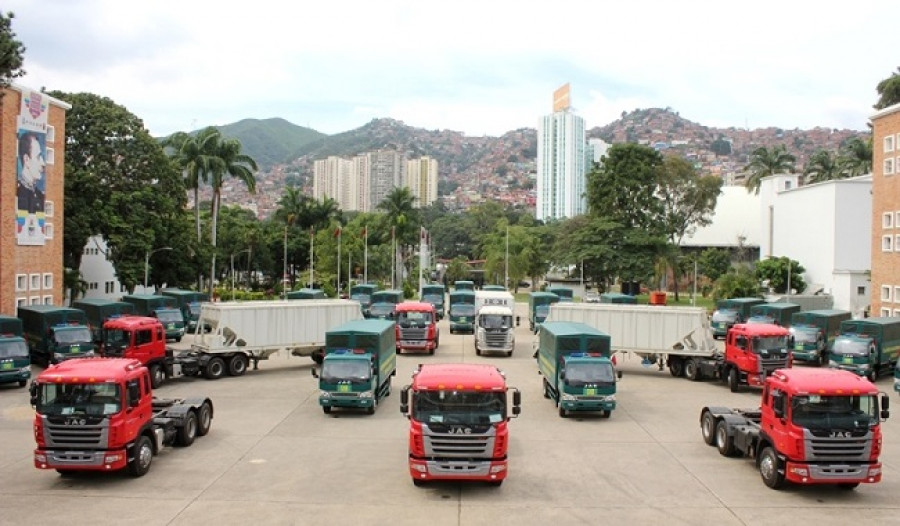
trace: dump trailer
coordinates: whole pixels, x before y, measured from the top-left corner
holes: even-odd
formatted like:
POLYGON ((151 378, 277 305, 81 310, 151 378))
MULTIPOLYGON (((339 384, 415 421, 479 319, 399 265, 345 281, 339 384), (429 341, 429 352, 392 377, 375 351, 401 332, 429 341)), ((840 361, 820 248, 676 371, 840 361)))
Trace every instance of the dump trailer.
POLYGON ((378 285, 365 283, 353 285, 350 290, 350 299, 357 301, 360 303, 364 318, 369 318, 369 309, 372 303, 372 294, 378 290, 378 285))
POLYGON ((209 294, 197 291, 174 288, 161 289, 161 295, 174 298, 177 306, 182 312, 183 317, 186 327, 186 332, 189 333, 195 332, 200 311, 201 305, 205 302, 210 302, 209 294))
POLYGON ((289 291, 286 295, 286 299, 290 300, 301 299, 325 299, 326 297, 324 290, 312 288, 302 288, 295 291, 289 291))
POLYGON ((373 415, 381 400, 391 394, 391 378, 396 375, 396 345, 394 323, 387 320, 369 320, 365 319, 348 322, 326 332, 326 350, 320 373, 313 367, 312 375, 318 378, 320 391, 319 402, 325 414, 330 414, 333 408, 344 408, 363 409, 373 415))
POLYGON ((135 311, 134 305, 130 303, 96 298, 83 298, 72 303, 72 307, 82 310, 85 314, 95 344, 99 345, 102 340, 103 323, 110 319, 127 315, 133 315, 135 311))
POLYGON ((499 487, 508 474, 509 419, 520 415, 521 395, 518 389, 507 386, 505 374, 495 366, 484 364, 447 363, 443 364, 420 364, 413 374, 412 382, 401 390, 400 412, 410 420, 408 443, 409 451, 408 460, 409 472, 414 484, 420 486, 431 480, 483 481, 499 487), (509 391, 512 391, 512 405, 509 400, 509 391))
POLYGON ((48 368, 35 379, 30 388, 31 404, 36 410, 33 427, 36 446, 33 456, 34 467, 41 469, 55 469, 62 474, 78 471, 115 471, 127 468, 130 475, 140 477, 149 471, 153 457, 170 444, 186 447, 209 432, 213 415, 213 405, 209 398, 202 396, 179 399, 158 399, 153 396, 148 370, 137 360, 118 358, 72 359, 48 368))
POLYGON ((716 447, 722 456, 744 456, 754 459, 764 484, 773 489, 779 489, 787 482, 803 485, 833 484, 846 489, 853 489, 861 483, 878 483, 882 478, 882 465, 879 458, 883 442, 881 422, 889 417, 888 395, 882 395, 874 384, 850 372, 825 369, 798 368, 777 370, 765 380, 760 409, 735 409, 713 406, 703 408, 700 415, 701 434, 706 444, 716 447))
POLYGON ((546 289, 546 293, 547 292, 557 295, 559 299, 559 302, 574 302, 574 291, 571 287, 557 286, 551 286, 546 289))
POLYGON ((422 285, 421 296, 421 301, 431 303, 434 307, 438 317, 438 320, 442 320, 445 316, 446 312, 445 305, 445 286, 438 284, 422 285))
POLYGON ((186 329, 185 318, 174 297, 162 295, 137 294, 123 296, 122 301, 132 303, 135 307, 135 313, 142 316, 149 316, 158 318, 164 324, 167 339, 172 339, 179 343, 184 336, 186 329))
POLYGON ((23 336, 23 325, 20 318, 0 315, 0 384, 9 383, 17 383, 19 387, 24 387, 31 376, 30 359, 27 343, 23 336))
POLYGON ((892 374, 900 355, 900 317, 883 317, 842 321, 840 328, 840 334, 835 340, 830 353, 829 367, 848 370, 867 377, 874 382, 883 374, 892 374))
POLYGON ((449 293, 448 297, 449 307, 448 313, 450 329, 451 334, 457 333, 470 334, 474 334, 475 310, 475 292, 467 290, 457 290, 449 293))
POLYGON ((553 293, 536 291, 529 293, 529 300, 528 304, 529 312, 529 328, 533 333, 537 333, 541 325, 546 319, 549 313, 550 305, 559 302, 559 296, 553 293))
POLYGON ((830 351, 835 339, 840 333, 840 326, 843 321, 850 320, 852 316, 849 311, 828 309, 829 310, 814 310, 797 312, 793 314, 790 328, 791 336, 791 349, 794 360, 816 363, 823 366, 827 364, 830 351))
POLYGON ((85 313, 79 309, 48 305, 33 305, 18 307, 18 317, 22 320, 24 336, 28 344, 31 362, 45 366, 69 359, 95 355, 95 347, 85 313))
POLYGON ((750 311, 753 306, 765 303, 763 299, 751 297, 743 297, 720 300, 717 302, 716 309, 713 313, 711 321, 713 337, 717 338, 721 337, 724 338, 729 328, 735 324, 744 322, 750 317, 750 311))
POLYGON ((778 302, 780 303, 765 303, 752 306, 750 310, 750 316, 746 323, 763 323, 774 324, 786 327, 791 327, 793 314, 801 312, 801 306, 798 304, 778 302))
POLYGON ((621 377, 621 370, 617 375, 611 357, 610 336, 583 323, 569 322, 550 322, 542 324, 539 333, 538 365, 542 380, 544 397, 555 401, 560 417, 566 417, 572 412, 598 412, 607 419, 616 406, 616 379, 621 377))
POLYGON ((252 360, 254 370, 258 368, 258 363, 281 351, 288 352, 294 356, 310 356, 319 364, 324 356, 326 332, 347 322, 362 319, 360 305, 357 301, 340 299, 298 301, 284 300, 203 304, 199 324, 210 327, 209 332, 197 331, 189 352, 178 353, 177 357, 193 357, 198 359, 202 374, 211 379, 216 379, 231 371, 233 366, 244 367, 252 360))

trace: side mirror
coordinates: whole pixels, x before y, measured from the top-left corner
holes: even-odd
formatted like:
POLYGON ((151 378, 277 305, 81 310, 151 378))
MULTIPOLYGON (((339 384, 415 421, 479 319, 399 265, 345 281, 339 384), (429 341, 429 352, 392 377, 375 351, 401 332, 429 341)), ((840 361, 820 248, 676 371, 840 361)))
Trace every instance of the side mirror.
POLYGON ((514 407, 522 405, 521 404, 521 392, 517 390, 516 389, 513 393, 513 403, 514 407))
POLYGON ((889 407, 890 407, 889 399, 887 395, 882 395, 881 400, 881 405, 880 418, 883 420, 887 420, 890 415, 889 407))
POLYGON ((311 370, 311 373, 312 377, 317 378, 319 378, 319 376, 315 367, 314 366, 311 370))
POLYGON ((623 372, 622 370, 618 370, 617 373, 617 378, 620 379, 623 377, 623 372))
POLYGON ((562 380, 565 380, 566 377, 565 372, 566 371, 560 370, 559 374, 559 378, 562 380))
POLYGON ((405 415, 408 414, 409 407, 408 404, 409 400, 409 396, 408 392, 410 387, 405 385, 401 390, 400 395, 400 412, 405 415))
POLYGON ((38 406, 39 399, 38 390, 38 386, 36 382, 32 381, 29 388, 30 398, 30 405, 34 407, 38 406))

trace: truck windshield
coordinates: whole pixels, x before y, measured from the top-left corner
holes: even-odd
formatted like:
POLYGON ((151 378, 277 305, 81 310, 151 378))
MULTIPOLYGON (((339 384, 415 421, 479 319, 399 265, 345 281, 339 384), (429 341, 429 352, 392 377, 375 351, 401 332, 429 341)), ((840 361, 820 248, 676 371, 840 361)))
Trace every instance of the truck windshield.
POLYGON ((762 337, 754 337, 753 339, 754 343, 753 348, 755 352, 759 352, 777 350, 784 350, 787 346, 787 336, 764 336, 762 337))
POLYGON ((370 309, 370 314, 374 317, 388 317, 392 315, 395 308, 394 304, 388 303, 381 303, 377 304, 373 304, 370 309))
POLYGON ((121 410, 121 393, 118 385, 111 382, 105 383, 93 383, 85 384, 67 383, 63 384, 49 383, 40 384, 38 403, 36 409, 38 413, 50 416, 71 415, 111 415, 117 413, 121 410))
POLYGON ((423 296, 423 301, 428 302, 434 304, 443 304, 443 295, 434 293, 429 293, 424 295, 423 296))
POLYGON ((0 358, 7 358, 28 357, 29 353, 26 342, 22 340, 16 340, 14 341, 4 341, 0 342, 0 358))
POLYGON ((56 342, 61 344, 82 343, 91 342, 92 339, 89 328, 85 327, 77 327, 75 328, 68 328, 58 329, 54 331, 56 342))
POLYGON ((550 308, 550 304, 543 304, 541 305, 535 306, 534 311, 536 317, 542 318, 546 318, 549 314, 550 308))
POLYGON ((612 385, 615 381, 615 373, 614 375, 612 364, 607 362, 601 363, 591 363, 582 362, 578 363, 571 363, 566 366, 566 382, 569 386, 576 387, 582 387, 589 384, 612 385))
POLYGON ((795 396, 792 401, 792 419, 793 423, 811 430, 850 429, 864 428, 878 423, 876 397, 872 395, 846 396, 831 396, 809 395, 807 396, 795 396))
POLYGON ((738 313, 736 310, 730 310, 726 309, 724 310, 717 310, 713 313, 712 318, 712 322, 725 322, 732 323, 736 321, 738 313))
POLYGON ((428 325, 432 322, 432 316, 430 312, 421 312, 409 311, 407 312, 400 312, 397 316, 397 324, 402 327, 424 327, 428 325))
POLYGON ((792 330, 793 334, 795 343, 816 343, 818 336, 818 330, 813 328, 796 328, 796 327, 792 330))
POLYGON ((475 309, 474 304, 452 304, 450 308, 450 316, 456 317, 469 316, 475 316, 475 309))
POLYGON ((774 324, 775 322, 774 318, 770 316, 751 316, 747 321, 748 324, 774 324))
POLYGON ((832 350, 832 354, 855 356, 866 356, 868 351, 868 342, 864 340, 854 339, 843 337, 839 337, 834 342, 832 350))
POLYGON ((320 377, 321 381, 327 383, 336 383, 344 381, 348 381, 351 383, 367 383, 371 377, 371 367, 368 360, 356 359, 358 360, 325 360, 322 367, 322 371, 320 377))
POLYGON ((190 315, 194 318, 195 318, 199 317, 201 309, 201 304, 199 303, 193 303, 189 304, 189 309, 190 315))
POLYGON ((512 325, 512 317, 508 315, 489 315, 480 316, 479 326, 486 329, 509 329, 512 325))
POLYGON ((351 295, 350 299, 358 301, 365 306, 371 302, 371 295, 363 293, 355 293, 351 295))
POLYGON ((164 311, 157 311, 156 316, 161 322, 165 323, 184 322, 183 316, 180 311, 174 310, 168 310, 164 311))
POLYGON ((502 392, 486 392, 438 390, 432 391, 417 391, 413 393, 412 402, 414 420, 427 423, 478 425, 498 423, 505 420, 506 414, 506 395, 502 392))

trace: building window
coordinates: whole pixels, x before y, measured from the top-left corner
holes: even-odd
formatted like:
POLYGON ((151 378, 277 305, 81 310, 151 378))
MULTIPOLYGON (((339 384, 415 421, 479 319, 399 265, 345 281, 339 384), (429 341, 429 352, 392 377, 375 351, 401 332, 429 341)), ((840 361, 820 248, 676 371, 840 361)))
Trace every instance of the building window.
POLYGON ((883 175, 890 175, 894 174, 894 158, 885 158, 883 166, 883 175))
POLYGON ((19 307, 23 307, 28 305, 27 298, 25 297, 18 297, 16 298, 16 302, 17 310, 19 307))
POLYGON ((55 152, 54 148, 49 148, 49 146, 46 150, 45 157, 45 161, 46 165, 54 165, 55 163, 55 152))
POLYGON ((52 305, 53 303, 53 296, 51 295, 45 295, 43 298, 43 304, 46 305, 52 305))
POLYGON ((887 153, 889 152, 893 152, 895 148, 895 140, 893 135, 886 135, 883 140, 883 152, 887 153))
POLYGON ((55 141, 55 127, 53 126, 48 125, 47 127, 46 136, 46 142, 51 143, 55 141))
POLYGON ((890 317, 891 313, 891 310, 887 308, 881 308, 880 311, 880 317, 890 317))
POLYGON ((893 316, 896 317, 900 317, 900 309, 895 309, 894 312, 893 316))
POLYGON ((53 274, 51 273, 44 273, 43 276, 43 289, 48 290, 54 289, 53 288, 53 274))
POLYGON ((29 299, 29 304, 32 305, 40 305, 41 303, 41 297, 39 296, 31 296, 29 299))
POLYGON ((16 274, 16 291, 26 291, 28 282, 26 274, 16 274))
POLYGON ((881 301, 885 301, 888 302, 892 301, 891 290, 892 292, 892 287, 888 285, 883 285, 881 288, 881 301))
POLYGON ((891 235, 887 235, 882 237, 882 251, 885 252, 891 252, 892 250, 892 242, 893 238, 891 235))
POLYGON ((866 287, 864 286, 858 286, 857 289, 857 294, 860 296, 865 296, 866 294, 866 287))
POLYGON ((900 286, 895 286, 894 289, 894 302, 896 303, 900 303, 900 286))
POLYGON ((53 223, 45 222, 44 229, 45 238, 48 239, 53 239, 54 235, 54 232, 53 223))
POLYGON ((894 213, 890 212, 883 213, 883 218, 882 225, 883 229, 888 229, 893 228, 893 223, 894 213))
POLYGON ((54 205, 53 201, 45 200, 44 213, 45 211, 45 217, 53 217, 55 209, 54 210, 54 205))
POLYGON ((790 190, 792 186, 792 182, 788 180, 784 182, 784 189, 786 190, 790 190))
POLYGON ((30 274, 30 285, 29 290, 41 290, 41 275, 36 273, 37 274, 30 274))

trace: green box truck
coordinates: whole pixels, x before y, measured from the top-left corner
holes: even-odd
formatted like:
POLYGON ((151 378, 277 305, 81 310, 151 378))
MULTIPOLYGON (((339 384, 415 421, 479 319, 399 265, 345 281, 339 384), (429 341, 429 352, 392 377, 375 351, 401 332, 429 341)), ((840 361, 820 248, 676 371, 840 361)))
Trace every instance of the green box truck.
POLYGON ((200 311, 202 303, 210 301, 209 294, 197 291, 173 288, 162 289, 161 294, 175 299, 176 305, 181 311, 188 332, 195 332, 197 327, 197 321, 200 315, 200 311))
POLYGON ((547 292, 536 291, 529 293, 528 310, 529 308, 529 328, 533 333, 537 333, 541 323, 549 316, 550 305, 560 302, 559 296, 553 293, 547 292))
POLYGON ((438 284, 422 285, 421 297, 421 301, 431 303, 434 307, 437 313, 438 320, 442 320, 445 316, 445 286, 438 284))
POLYGON ((738 323, 743 323, 750 317, 750 311, 753 306, 765 303, 764 299, 751 297, 742 297, 719 300, 712 315, 711 322, 712 333, 714 338, 724 338, 731 327, 738 323))
POLYGON ((559 299, 559 302, 574 302, 574 291, 572 288, 560 286, 551 286, 546 289, 546 292, 552 293, 557 295, 559 299))
POLYGON ((374 319, 393 319, 394 315, 395 305, 404 301, 404 294, 402 290, 396 289, 389 289, 377 291, 372 294, 372 303, 369 309, 369 318, 374 319))
POLYGON ((828 310, 814 310, 797 312, 792 315, 790 330, 790 346, 794 360, 817 363, 821 365, 827 364, 830 351, 835 339, 840 333, 841 322, 852 319, 851 312, 843 310, 826 309, 828 310))
POLYGON ((475 291, 475 285, 473 281, 467 280, 459 280, 454 282, 454 291, 475 291))
POLYGON ((369 318, 369 312, 372 302, 372 294, 378 290, 378 286, 374 284, 365 283, 353 285, 350 290, 350 299, 357 301, 360 303, 363 314, 365 318, 369 318))
POLYGON ((126 315, 133 315, 135 311, 134 305, 130 303, 97 298, 83 298, 73 302, 72 307, 84 311, 95 345, 99 345, 103 339, 103 323, 108 320, 126 315))
POLYGON ((28 346, 23 336, 23 327, 22 320, 16 317, 0 316, 0 384, 11 383, 18 383, 18 387, 24 387, 31 376, 30 361, 28 346))
POLYGON ((746 323, 762 323, 773 324, 788 328, 791 326, 793 314, 798 313, 802 310, 801 305, 797 304, 780 302, 778 303, 765 303, 754 305, 750 308, 750 315, 746 323))
POLYGON ((448 313, 450 329, 450 333, 474 334, 474 325, 476 313, 475 306, 475 292, 471 290, 456 290, 449 293, 449 309, 448 313))
POLYGON ((835 338, 829 357, 829 366, 852 371, 861 376, 865 376, 874 383, 881 374, 892 373, 900 354, 900 317, 883 317, 842 321, 840 328, 840 335, 835 338))
POLYGON ((396 373, 396 342, 394 322, 387 320, 364 319, 347 322, 325 333, 325 355, 320 373, 314 367, 311 374, 319 379, 320 396, 319 401, 324 413, 329 414, 333 408, 351 408, 364 409, 370 414, 374 413, 380 401, 391 394, 391 379, 396 373))
POLYGON ((185 319, 183 313, 178 307, 175 298, 163 295, 136 294, 123 296, 122 301, 134 304, 136 315, 155 317, 160 320, 165 329, 167 340, 172 339, 179 343, 185 334, 185 319))
POLYGON ((301 299, 322 299, 326 298, 325 290, 312 288, 302 288, 295 291, 289 291, 286 295, 286 299, 292 300, 301 299))
POLYGON ((28 345, 31 361, 45 367, 68 359, 94 356, 95 348, 85 313, 79 309, 49 305, 33 305, 18 307, 18 316, 23 325, 23 333, 28 345))
POLYGON ((637 304, 636 297, 627 294, 617 293, 604 293, 600 295, 600 303, 617 304, 637 304))
POLYGON ((599 411, 602 417, 608 418, 616 406, 616 380, 621 377, 621 370, 617 374, 611 358, 611 344, 609 335, 586 324, 578 322, 544 322, 539 330, 539 346, 537 356, 539 371, 543 378, 544 397, 556 401, 560 417, 566 417, 570 412, 599 411))

